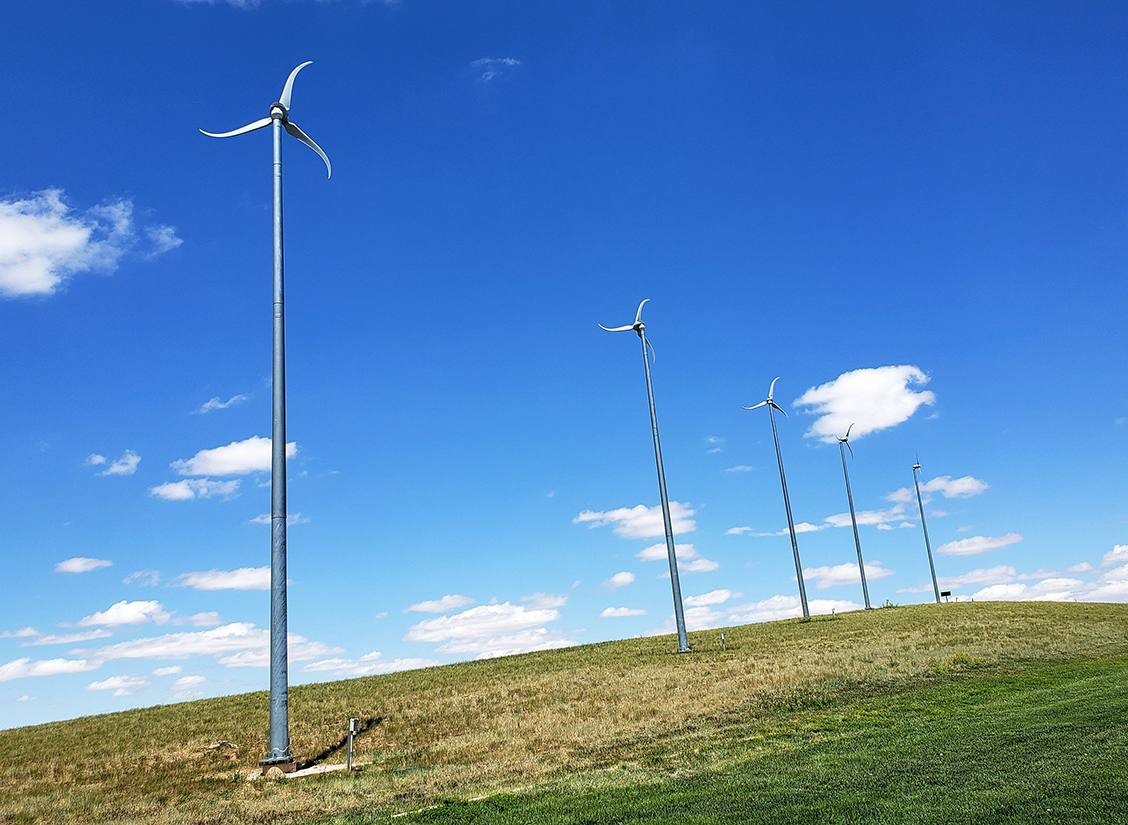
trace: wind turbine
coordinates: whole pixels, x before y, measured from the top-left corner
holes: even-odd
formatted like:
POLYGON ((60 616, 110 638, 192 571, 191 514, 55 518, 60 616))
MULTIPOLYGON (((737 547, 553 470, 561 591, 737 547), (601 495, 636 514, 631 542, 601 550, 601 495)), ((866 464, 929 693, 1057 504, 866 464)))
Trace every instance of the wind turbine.
POLYGON ((767 398, 758 404, 750 407, 744 406, 745 410, 753 410, 764 406, 768 406, 775 445, 791 542, 796 570, 803 615, 803 621, 809 621, 810 618, 795 530, 789 499, 783 464, 773 410, 777 410, 787 417, 786 413, 774 400, 774 386, 780 377, 776 377, 771 383, 767 398))
POLYGON ((853 453, 849 443, 849 434, 853 424, 851 424, 844 437, 836 437, 839 443, 843 469, 857 553, 865 606, 868 611, 871 607, 865 575, 864 566, 851 490, 843 445, 849 450, 853 459, 853 453))
POLYGON ((331 164, 322 149, 288 118, 293 84, 298 72, 313 61, 308 61, 296 67, 287 78, 280 99, 269 107, 269 116, 229 132, 213 133, 200 130, 205 135, 216 138, 228 138, 273 126, 273 321, 271 523, 271 600, 269 753, 259 764, 293 770, 294 763, 288 731, 288 676, 286 550, 287 544, 285 375, 282 186, 282 129, 316 152, 323 159, 331 178, 331 164))
POLYGON ((922 525, 930 568, 936 603, 940 605, 940 597, 931 548, 928 536, 919 484, 917 478, 917 471, 921 469, 918 458, 916 463, 913 466, 914 483, 916 490, 922 525))
POLYGON ((653 395, 650 365, 647 348, 653 353, 653 348, 645 335, 645 326, 641 319, 643 305, 650 299, 645 299, 639 304, 634 323, 616 328, 608 328, 599 323, 600 328, 610 332, 627 331, 635 331, 641 340, 646 384, 649 406, 665 535, 672 586, 679 653, 689 652, 676 556, 673 532, 665 480, 656 413, 653 395))

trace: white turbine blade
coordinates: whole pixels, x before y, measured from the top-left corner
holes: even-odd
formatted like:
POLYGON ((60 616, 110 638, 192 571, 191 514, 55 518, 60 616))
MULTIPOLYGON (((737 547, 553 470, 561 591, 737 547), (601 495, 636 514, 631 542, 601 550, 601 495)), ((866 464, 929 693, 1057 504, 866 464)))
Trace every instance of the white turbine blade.
POLYGON ((202 134, 215 138, 227 138, 247 133, 265 127, 271 123, 271 117, 266 117, 245 126, 229 132, 223 133, 210 133, 200 129, 202 134))
POLYGON ((852 447, 850 445, 848 441, 844 441, 845 444, 850 453, 853 459, 854 455, 852 451, 852 447))
POLYGON ((744 410, 753 410, 764 406, 770 402, 764 401, 750 407, 742 405, 744 410))
POLYGON ((767 397, 770 402, 774 396, 774 388, 776 383, 779 379, 778 375, 771 383, 769 390, 768 396, 767 397))
POLYGON ((615 328, 608 328, 602 325, 603 324, 598 324, 598 326, 606 331, 628 331, 634 329, 633 325, 622 326, 615 328))
POLYGON ((649 341, 644 334, 643 339, 645 343, 649 348, 651 353, 651 364, 656 363, 656 352, 653 347, 653 346, 649 341))
POLYGON ((327 168, 329 178, 331 178, 331 165, 328 158, 321 148, 298 127, 292 121, 285 121, 285 127, 288 133, 314 150, 321 158, 324 162, 327 168))
POLYGON ((646 298, 640 303, 636 314, 635 325, 641 323, 641 317, 643 305, 651 299, 646 298))
POLYGON ((786 411, 772 400, 766 402, 773 408, 779 411, 786 417, 788 417, 786 411))
POLYGON ((299 71, 306 66, 310 65, 313 61, 307 61, 296 67, 290 74, 286 82, 281 96, 279 100, 283 107, 288 111, 291 105, 291 97, 293 84, 296 76, 299 71))
POLYGON ((848 428, 847 432, 843 440, 844 440, 848 441, 850 432, 851 431, 853 426, 855 426, 853 422, 848 428))

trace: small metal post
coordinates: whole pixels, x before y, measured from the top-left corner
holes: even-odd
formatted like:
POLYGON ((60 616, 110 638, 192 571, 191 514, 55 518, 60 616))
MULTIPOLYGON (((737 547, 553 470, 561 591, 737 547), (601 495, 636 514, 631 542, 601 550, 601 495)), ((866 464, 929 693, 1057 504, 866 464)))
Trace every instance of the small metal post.
POLYGON ((723 651, 727 650, 726 645, 725 634, 723 631, 721 634, 721 646, 723 651))
POLYGON ((347 746, 347 770, 352 772, 353 756, 353 738, 358 729, 358 724, 359 720, 356 718, 349 718, 347 746))

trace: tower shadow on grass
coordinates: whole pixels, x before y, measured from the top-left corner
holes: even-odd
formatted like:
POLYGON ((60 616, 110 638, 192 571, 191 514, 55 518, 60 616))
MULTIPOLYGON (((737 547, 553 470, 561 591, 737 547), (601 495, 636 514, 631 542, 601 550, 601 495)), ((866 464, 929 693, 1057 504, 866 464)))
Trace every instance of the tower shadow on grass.
MULTIPOLYGON (((307 760, 299 762, 299 769, 312 767, 345 748, 348 740, 347 734, 336 743, 326 748, 316 755, 307 760)), ((354 739, 374 727, 382 723, 384 717, 372 717, 360 721, 354 739)))

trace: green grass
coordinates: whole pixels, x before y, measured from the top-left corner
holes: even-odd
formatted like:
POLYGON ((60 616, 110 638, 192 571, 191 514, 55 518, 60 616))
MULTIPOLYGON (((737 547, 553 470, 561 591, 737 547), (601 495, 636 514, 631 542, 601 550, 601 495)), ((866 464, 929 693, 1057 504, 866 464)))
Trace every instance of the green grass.
POLYGON ((1128 819, 1124 796, 1124 690, 1128 676, 1128 605, 1000 603, 914 606, 725 629, 730 649, 721 651, 718 631, 689 634, 694 653, 674 655, 671 637, 636 639, 291 689, 291 733, 296 754, 306 759, 340 742, 348 716, 373 721, 357 742, 357 759, 370 763, 362 771, 293 781, 245 781, 266 746, 266 694, 246 694, 0 732, 0 820, 7 822, 122 823, 365 822, 437 805, 397 821, 487 822, 998 821, 1089 821, 1128 819), (208 747, 224 739, 238 749, 208 747))
MULTIPOLYGON (((1128 658, 1025 668, 1011 673, 957 677, 924 689, 843 703, 830 709, 778 714, 767 720, 729 726, 723 739, 713 738, 705 750, 651 766, 648 777, 639 777, 637 766, 623 765, 624 782, 607 770, 603 776, 575 776, 539 792, 500 795, 478 802, 453 801, 395 820, 410 823, 501 825, 508 823, 912 823, 980 822, 984 823, 1119 822, 1128 817, 1128 658)), ((332 818, 339 825, 389 821, 387 813, 332 818)))

